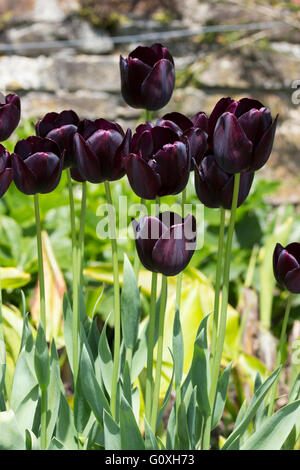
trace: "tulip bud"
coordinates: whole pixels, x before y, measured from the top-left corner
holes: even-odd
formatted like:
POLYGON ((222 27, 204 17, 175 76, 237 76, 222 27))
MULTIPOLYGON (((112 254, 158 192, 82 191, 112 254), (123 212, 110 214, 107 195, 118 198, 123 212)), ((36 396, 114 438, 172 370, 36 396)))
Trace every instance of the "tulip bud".
POLYGON ((70 167, 74 167, 76 163, 74 157, 74 136, 77 130, 77 127, 79 123, 79 118, 75 112, 71 110, 65 111, 60 113, 52 112, 45 115, 36 125, 36 132, 37 136, 54 140, 57 144, 62 154, 64 151, 64 169, 70 167))
POLYGON ((131 150, 132 153, 125 158, 125 167, 129 182, 132 188, 139 197, 146 199, 154 199, 158 196, 162 196, 180 193, 185 187, 188 181, 190 171, 191 161, 187 140, 181 141, 177 133, 169 127, 163 126, 153 126, 148 122, 137 127, 136 132, 132 139, 131 150))
POLYGON ((295 242, 291 243, 284 248, 281 244, 277 243, 274 251, 273 258, 273 265, 274 275, 278 283, 292 293, 299 294, 300 292, 300 243, 295 242))
POLYGON ((11 167, 11 158, 9 153, 1 144, 0 147, 0 198, 3 196, 9 187, 11 182, 13 178, 13 171, 11 167))
POLYGON ((127 59, 120 57, 121 91, 124 99, 128 105, 137 108, 141 108, 153 111, 161 109, 169 102, 174 88, 175 80, 175 74, 173 57, 166 48, 159 44, 154 44, 150 47, 140 46, 130 53, 127 59))
POLYGON ((12 165, 14 173, 14 180, 16 185, 20 191, 26 194, 31 195, 39 193, 48 193, 54 190, 59 183, 63 167, 64 158, 61 154, 57 144, 51 139, 32 136, 24 140, 19 140, 16 145, 12 157, 12 165))
POLYGON ((20 99, 18 95, 14 94, 8 94, 5 98, 5 102, 0 104, 0 141, 4 141, 9 138, 12 133, 16 128, 19 123, 20 119, 20 99))
POLYGON ((75 156, 79 173, 77 173, 91 183, 99 183, 107 180, 112 181, 117 180, 123 177, 125 173, 124 164, 124 157, 128 155, 131 136, 131 132, 129 128, 125 134, 120 126, 116 123, 108 121, 104 119, 98 119, 94 121, 84 120, 79 123, 78 132, 75 134, 74 141, 75 156))
POLYGON ((153 272, 164 274, 166 276, 174 276, 181 272, 188 264, 194 252, 196 245, 196 220, 192 215, 188 215, 184 220, 178 214, 169 212, 159 213, 158 217, 151 217, 145 216, 141 218, 140 222, 133 220, 133 226, 135 235, 136 247, 140 259, 145 268, 153 272))
POLYGON ((212 115, 214 114, 213 118, 209 121, 210 128, 209 132, 213 134, 213 149, 216 160, 220 167, 225 171, 229 173, 239 173, 243 171, 256 171, 262 167, 267 161, 271 153, 274 139, 278 116, 272 121, 270 110, 264 107, 259 101, 248 98, 245 98, 237 102, 227 98, 221 103, 217 105, 212 115), (213 132, 213 124, 220 111, 225 111, 219 116, 213 132))
MULTIPOLYGON (((234 175, 224 172, 218 165, 213 155, 209 155, 204 157, 199 166, 197 164, 194 160, 195 187, 198 198, 205 206, 212 208, 218 208, 231 209, 234 185, 234 175)), ((241 172, 238 201, 237 208, 244 202, 248 195, 254 178, 254 172, 241 172)))

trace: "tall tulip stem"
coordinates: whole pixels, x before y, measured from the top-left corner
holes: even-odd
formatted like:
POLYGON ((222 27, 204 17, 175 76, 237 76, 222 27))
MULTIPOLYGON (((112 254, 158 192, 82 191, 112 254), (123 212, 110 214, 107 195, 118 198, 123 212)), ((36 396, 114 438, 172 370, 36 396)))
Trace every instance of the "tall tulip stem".
POLYGON ((74 201, 71 176, 70 169, 67 169, 67 176, 69 196, 70 214, 71 231, 72 247, 72 256, 73 278, 73 345, 73 364, 74 386, 75 389, 77 379, 79 364, 79 340, 80 334, 79 330, 80 326, 79 317, 79 300, 78 277, 78 270, 79 266, 78 264, 76 234, 75 206, 74 201))
POLYGON ((84 250, 84 241, 85 227, 86 211, 87 189, 87 183, 83 181, 82 186, 81 208, 80 217, 80 226, 79 230, 78 249, 78 256, 79 270, 78 268, 79 285, 82 285, 83 281, 83 272, 84 250))
POLYGON ((153 112, 149 110, 146 110, 145 115, 145 119, 147 122, 151 122, 153 112))
MULTIPOLYGON (((40 298, 40 320, 42 325, 46 336, 46 311, 45 292, 44 269, 43 260, 42 241, 41 226, 39 206, 39 201, 38 194, 35 194, 34 197, 35 218, 36 224, 36 233, 37 241, 38 261, 39 284, 40 298)), ((41 447, 44 451, 47 446, 47 390, 41 390, 41 447)))
POLYGON ((151 417, 151 422, 150 422, 152 430, 155 434, 156 429, 156 425, 159 407, 159 398, 161 379, 162 364, 163 354, 163 340, 164 326, 165 314, 167 298, 167 277, 163 275, 162 277, 160 303, 159 322, 157 351, 156 370, 154 387, 153 398, 153 403, 151 417))
MULTIPOLYGON (((135 250, 134 261, 134 270, 135 276, 138 282, 139 271, 140 267, 140 262, 137 250, 135 250)), ((142 197, 140 203, 142 207, 143 206, 147 203, 145 201, 142 197)))
POLYGON ((148 335, 147 358, 147 364, 146 387, 145 410, 146 418, 150 423, 151 415, 152 395, 153 387, 153 353, 155 338, 155 331, 156 309, 157 283, 157 273, 153 272, 152 274, 151 291, 150 307, 149 324, 148 335))
MULTIPOLYGON (((285 344, 287 327, 293 298, 293 294, 290 293, 287 302, 283 321, 281 331, 278 347, 277 355, 276 360, 276 368, 284 364, 283 363, 284 350, 285 344)), ((270 399, 270 403, 268 409, 268 417, 271 417, 274 409, 275 400, 278 386, 279 376, 278 376, 271 389, 270 399)))
POLYGON ((216 349, 219 318, 220 293, 221 286, 222 268, 223 252, 224 242, 225 220, 225 209, 221 208, 220 211, 220 217, 219 238, 218 245, 217 264, 216 268, 215 291, 214 305, 213 322, 212 334, 211 345, 211 365, 213 361, 216 349))
POLYGON ((234 176, 234 186, 232 202, 230 219, 227 237, 225 253, 225 258, 223 274, 223 284, 221 308, 216 345, 216 350, 212 365, 212 375, 209 399, 210 399, 210 415, 206 421, 203 436, 203 449, 209 449, 212 416, 215 399, 222 356, 226 331, 227 316, 229 291, 230 268, 232 244, 238 200, 240 181, 240 172, 234 176))
MULTIPOLYGON (((112 250, 113 270, 114 292, 114 356, 112 380, 111 397, 110 405, 113 418, 116 418, 117 399, 118 377, 119 372, 120 352, 121 323, 120 312, 120 295, 119 276, 118 255, 118 251, 116 237, 116 222, 113 213, 109 212, 109 226, 112 250)), ((109 181, 105 181, 105 186, 107 201, 111 208, 113 207, 110 185, 109 181)))

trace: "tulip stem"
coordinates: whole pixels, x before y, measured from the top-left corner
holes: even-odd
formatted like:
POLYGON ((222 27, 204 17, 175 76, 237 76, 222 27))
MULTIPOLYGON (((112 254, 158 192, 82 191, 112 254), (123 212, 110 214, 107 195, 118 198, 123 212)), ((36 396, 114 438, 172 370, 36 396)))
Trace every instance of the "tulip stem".
POLYGON ((220 208, 220 220, 219 237, 218 246, 217 263, 216 270, 215 291, 214 304, 213 323, 211 343, 210 353, 211 357, 211 366, 213 362, 216 350, 219 316, 220 294, 221 285, 222 267, 224 241, 225 222, 225 218, 226 212, 224 208, 220 208))
MULTIPOLYGON (((113 418, 116 419, 117 400, 118 378, 119 371, 120 351, 121 324, 120 311, 120 294, 119 277, 118 254, 118 250, 116 238, 116 224, 114 212, 109 212, 109 226, 112 250, 113 270, 114 292, 114 356, 112 380, 111 395, 110 405, 113 418)), ((109 181, 105 181, 105 186, 107 201, 112 210, 113 207, 110 185, 109 181)))
POLYGON ((147 122, 151 122, 153 112, 149 110, 146 110, 145 115, 145 119, 147 122))
POLYGON ((69 196, 70 214, 71 231, 72 247, 72 256, 73 278, 73 345, 73 365, 74 391, 75 389, 77 380, 79 364, 79 340, 80 334, 79 327, 80 329, 79 314, 79 301, 78 278, 78 268, 79 268, 77 256, 76 229, 75 213, 75 209, 73 193, 71 176, 70 169, 67 169, 67 176, 69 196))
POLYGON ((79 285, 82 286, 83 282, 83 275, 84 253, 84 243, 85 225, 86 211, 87 189, 87 183, 83 181, 82 186, 81 211, 80 216, 80 220, 79 239, 78 243, 79 251, 79 257, 78 255, 79 263, 79 274, 78 272, 79 280, 79 285))
MULTIPOLYGON (((39 206, 39 199, 38 194, 35 194, 34 197, 35 218, 36 224, 36 233, 37 241, 38 261, 39 284, 40 296, 40 318, 46 337, 46 313, 45 290, 44 269, 43 260, 42 241, 41 226, 39 206)), ((41 390, 41 446, 42 450, 45 450, 47 446, 47 390, 41 390)))
MULTIPOLYGON (((292 301, 294 296, 290 292, 287 302, 283 321, 281 331, 278 348, 276 360, 276 369, 283 364, 283 360, 285 344, 287 327, 291 308, 292 301)), ((278 385, 279 379, 279 375, 271 388, 270 403, 268 409, 268 417, 271 417, 273 412, 278 385)))
POLYGON ((223 285, 221 309, 216 346, 216 351, 213 359, 212 370, 212 375, 209 399, 210 399, 210 414, 205 423, 203 438, 203 449, 205 450, 209 449, 210 443, 210 437, 212 417, 216 394, 219 374, 220 370, 226 330, 229 290, 230 267, 232 244, 238 200, 240 181, 240 175, 239 173, 234 176, 234 186, 231 211, 230 219, 227 237, 225 253, 225 260, 223 274, 223 285))
POLYGON ((162 276, 160 304, 159 320, 158 337, 157 354, 155 379, 153 397, 153 403, 151 417, 151 427, 153 432, 156 433, 156 426, 159 407, 159 400, 161 377, 162 366, 163 352, 163 340, 164 326, 165 314, 167 298, 167 277, 163 275, 162 276))
POLYGON ((43 262, 42 239, 41 230, 41 226, 39 206, 39 201, 38 194, 35 194, 34 197, 35 216, 36 226, 37 248, 38 254, 38 267, 39 281, 40 303, 40 316, 43 327, 46 335, 46 313, 45 290, 44 269, 43 262))
POLYGON ((157 273, 153 272, 152 274, 151 291, 150 308, 149 321, 148 336, 147 359, 147 364, 146 387, 145 412, 146 418, 150 423, 151 415, 152 393, 153 385, 153 354, 155 339, 155 331, 156 309, 157 281, 157 273))

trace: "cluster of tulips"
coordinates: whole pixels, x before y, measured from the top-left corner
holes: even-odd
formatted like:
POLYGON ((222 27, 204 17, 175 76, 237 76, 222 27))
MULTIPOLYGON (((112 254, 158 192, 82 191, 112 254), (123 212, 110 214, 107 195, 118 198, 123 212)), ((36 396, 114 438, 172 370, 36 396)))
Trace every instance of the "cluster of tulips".
MULTIPOLYGON (((38 200, 38 194, 49 193, 57 187, 63 170, 67 172, 70 195, 74 271, 73 302, 74 330, 80 330, 78 291, 83 252, 86 182, 97 184, 104 182, 108 201, 112 202, 109 182, 118 180, 126 174, 131 188, 143 200, 154 200, 159 204, 162 197, 182 193, 182 205, 184 206, 186 186, 192 171, 194 175, 196 195, 206 207, 220 209, 220 230, 218 259, 215 282, 215 301, 211 347, 211 355, 213 359, 211 394, 214 401, 224 342, 228 297, 231 247, 236 210, 247 199, 256 171, 264 166, 271 154, 278 116, 272 120, 271 111, 256 99, 244 98, 237 101, 229 97, 220 99, 209 116, 202 111, 190 118, 177 112, 166 114, 155 122, 151 120, 152 112, 159 110, 169 102, 174 88, 175 78, 174 61, 169 51, 159 43, 149 47, 139 46, 125 59, 120 57, 121 91, 127 105, 146 110, 146 121, 138 126, 133 134, 129 128, 125 133, 120 125, 102 118, 94 120, 81 119, 71 110, 47 113, 36 125, 36 135, 17 142, 12 156, 2 145, 0 149, 0 192, 2 197, 13 180, 20 191, 35 198, 38 243, 41 309, 41 322, 46 329, 45 300, 38 200), (78 241, 76 233, 71 179, 82 184, 82 223, 78 241), (225 210, 231 210, 224 256, 225 210), (222 305, 220 306, 220 290, 222 289, 222 305)), ((183 211, 179 214, 162 212, 155 216, 143 216, 139 221, 133 220, 137 254, 144 267, 152 272, 152 282, 148 346, 146 398, 146 416, 149 422, 155 423, 158 411, 162 360, 165 299, 167 295, 167 277, 178 275, 176 302, 180 309, 181 272, 188 265, 195 250, 196 236, 196 219, 183 211), (153 358, 157 274, 162 274, 161 304, 155 384, 153 384, 153 358)), ((292 293, 300 293, 300 243, 293 243, 284 248, 277 244, 274 254, 274 270, 277 281, 292 293)), ((112 373, 111 404, 112 417, 116 416, 121 327, 120 314, 118 255, 116 239, 111 237, 114 274, 115 329, 114 348, 114 365, 112 373)), ((0 105, 0 141, 6 140, 18 125, 20 117, 20 101, 17 95, 7 95, 5 103, 0 105)), ((77 379, 79 350, 74 355, 74 385, 77 379)), ((135 261, 135 272, 138 277, 138 257, 135 261)), ((79 338, 74 333, 74 349, 79 338)))

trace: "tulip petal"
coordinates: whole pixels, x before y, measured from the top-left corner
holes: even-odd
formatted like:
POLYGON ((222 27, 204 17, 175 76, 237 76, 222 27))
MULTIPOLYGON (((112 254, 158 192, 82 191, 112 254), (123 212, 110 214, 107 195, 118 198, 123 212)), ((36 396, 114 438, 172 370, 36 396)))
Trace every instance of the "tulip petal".
POLYGON ((110 173, 108 179, 111 181, 117 180, 121 178, 125 175, 125 171, 124 160, 129 154, 130 143, 131 135, 131 131, 132 130, 128 129, 123 140, 112 158, 112 165, 110 173))
POLYGON ((155 53, 158 59, 157 60, 164 58, 169 60, 173 65, 174 63, 174 61, 172 56, 169 52, 168 49, 163 46, 159 43, 156 43, 152 45, 151 48, 155 53))
POLYGON ((280 254, 278 259, 277 266, 277 273, 279 281, 279 283, 283 284, 286 276, 288 272, 293 270, 299 268, 299 264, 293 255, 289 254, 285 248, 280 254))
POLYGON ((169 211, 165 211, 161 213, 159 213, 158 217, 161 222, 168 228, 169 228, 174 225, 183 224, 184 220, 179 214, 169 211))
POLYGON ((153 153, 157 152, 158 150, 163 148, 165 144, 174 144, 178 139, 178 135, 171 129, 167 127, 156 126, 152 128, 151 133, 153 141, 153 153))
POLYGON ((190 231, 185 228, 188 223, 190 226, 193 220, 188 217, 183 224, 174 225, 164 232, 162 236, 155 244, 152 253, 152 259, 154 265, 158 271, 167 276, 173 276, 179 274, 188 264, 193 255, 195 248, 195 241, 191 242, 190 238, 186 238, 186 232, 187 230, 190 236, 190 231))
POLYGON ((277 267, 278 260, 281 253, 284 249, 284 247, 279 243, 277 243, 274 250, 273 257, 273 269, 274 275, 278 283, 280 283, 277 267))
POLYGON ((16 153, 24 160, 29 157, 29 156, 39 152, 43 152, 45 153, 50 152, 60 156, 61 154, 57 144, 53 140, 36 136, 31 136, 28 138, 19 140, 16 145, 14 151, 16 153))
POLYGON ((51 139, 56 142, 61 152, 65 151, 64 169, 65 168, 75 165, 74 156, 74 136, 77 130, 77 126, 71 124, 68 125, 64 125, 58 128, 55 128, 47 134, 47 138, 51 139))
POLYGON ((230 108, 226 111, 232 112, 234 112, 235 116, 238 118, 247 112, 254 108, 258 110, 263 107, 263 104, 259 101, 255 99, 251 98, 242 98, 242 99, 238 101, 234 111, 232 111, 230 108))
MULTIPOLYGON (((240 180, 238 200, 237 207, 240 207, 246 199, 250 191, 254 178, 254 172, 242 172, 241 175, 240 180)), ((221 204, 224 209, 231 209, 233 196, 234 184, 234 179, 233 175, 230 175, 230 178, 227 183, 223 188, 221 192, 221 198, 222 204, 221 204)))
POLYGON ((150 74, 151 70, 152 70, 150 66, 137 59, 132 58, 124 59, 120 57, 121 90, 122 95, 127 104, 135 108, 145 108, 145 101, 141 93, 141 86, 146 77, 150 74))
POLYGON ((13 169, 11 168, 5 168, 0 174, 0 198, 5 194, 11 183, 13 179, 13 169))
POLYGON ((99 159, 91 149, 80 134, 76 133, 74 137, 74 149, 75 157, 79 171, 86 180, 92 183, 99 183, 105 180, 102 173, 101 164, 99 159))
POLYGON ((120 125, 115 122, 109 121, 105 119, 101 118, 94 120, 85 119, 81 121, 78 125, 78 133, 86 140, 95 132, 99 130, 114 130, 118 132, 124 136, 124 133, 120 125))
POLYGON ((176 124, 183 132, 193 127, 193 121, 188 118, 184 115, 178 112, 170 112, 172 113, 168 113, 163 116, 162 121, 170 121, 176 124))
POLYGON ((152 111, 163 108, 170 100, 174 88, 175 80, 175 75, 174 66, 168 59, 162 59, 154 65, 152 70, 143 81, 141 87, 141 95, 145 108, 152 111))
POLYGON ((277 115, 272 124, 265 132, 257 146, 255 147, 252 165, 252 170, 256 171, 262 167, 267 161, 272 151, 276 128, 279 115, 277 115))
POLYGON ((81 174, 78 168, 76 167, 72 167, 70 170, 71 175, 72 179, 76 181, 81 183, 86 182, 86 180, 81 174))
POLYGON ((216 124, 219 118, 227 109, 232 103, 235 103, 233 99, 229 97, 225 98, 222 98, 218 101, 208 119, 208 133, 209 139, 212 139, 213 137, 214 132, 216 124))
POLYGON ((251 167, 252 161, 252 150, 253 146, 251 141, 247 137, 236 118, 233 114, 225 112, 219 119, 216 126, 213 139, 214 145, 214 152, 217 163, 223 170, 229 173, 239 173, 247 170, 251 167))
POLYGON ((153 49, 152 47, 142 46, 138 46, 137 48, 132 51, 129 55, 130 58, 134 59, 138 59, 152 68, 158 60, 163 58, 163 53, 157 47, 153 49))
POLYGON ((219 198, 216 196, 217 192, 211 188, 211 186, 204 176, 201 167, 202 166, 198 167, 197 163, 195 161, 194 168, 195 188, 197 196, 202 203, 207 207, 212 208, 220 208, 219 198))
POLYGON ((72 110, 65 110, 60 113, 52 112, 46 114, 43 119, 40 120, 36 125, 36 132, 38 136, 42 137, 46 137, 48 133, 54 129, 60 128, 60 127, 68 125, 72 125, 77 126, 79 122, 79 118, 77 114, 72 110))
POLYGON ((153 272, 157 272, 152 260, 152 253, 154 245, 164 232, 167 231, 167 227, 156 217, 143 216, 138 224, 134 219, 133 224, 136 246, 139 257, 142 263, 146 268, 153 272))
POLYGON ((189 144, 189 149, 191 158, 193 159, 194 158, 198 165, 202 159, 207 149, 207 134, 199 128, 192 128, 185 132, 184 135, 187 139, 189 144))
POLYGON ((294 242, 289 244, 288 244, 285 249, 292 255, 293 255, 299 264, 300 266, 300 243, 296 242, 294 242))
POLYGON ((300 268, 297 268, 293 270, 288 272, 284 280, 285 285, 288 290, 293 293, 298 294, 300 293, 300 268))
POLYGON ((190 170, 190 163, 191 161, 185 144, 181 142, 175 142, 173 145, 169 144, 166 145, 153 156, 153 160, 149 160, 149 166, 151 166, 155 172, 159 174, 161 179, 161 183, 158 195, 160 196, 176 194, 182 191, 185 187, 188 181, 190 170))
POLYGON ((19 123, 20 119, 20 99, 18 95, 12 94, 7 95, 5 100, 5 104, 0 104, 0 141, 3 141, 9 138, 12 133, 16 128, 19 123))
POLYGON ((194 127, 199 128, 207 134, 208 134, 208 119, 207 115, 203 112, 198 112, 200 113, 195 114, 191 119, 192 122, 194 127))
POLYGON ((141 156, 135 154, 131 154, 124 159, 124 163, 127 175, 130 185, 136 194, 140 197, 144 199, 155 199, 158 194, 161 182, 160 177, 148 164, 141 156))
POLYGON ((12 156, 12 165, 14 176, 14 181, 18 189, 25 194, 30 195, 36 194, 37 190, 36 182, 35 178, 32 172, 26 165, 23 160, 19 155, 14 153, 12 156))
POLYGON ((6 148, 0 144, 0 172, 4 171, 6 168, 11 166, 10 163, 10 155, 6 148))

